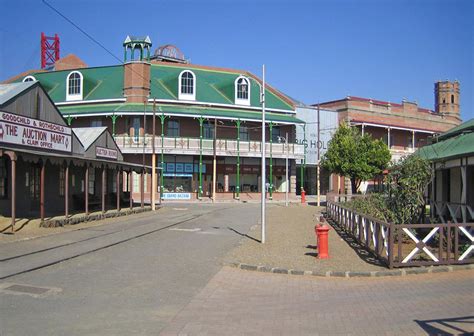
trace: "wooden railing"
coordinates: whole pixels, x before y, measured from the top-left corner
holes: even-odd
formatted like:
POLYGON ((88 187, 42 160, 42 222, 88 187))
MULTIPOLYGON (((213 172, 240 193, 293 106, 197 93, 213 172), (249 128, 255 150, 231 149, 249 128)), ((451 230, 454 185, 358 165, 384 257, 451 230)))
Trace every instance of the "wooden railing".
POLYGON ((439 265, 461 264, 474 263, 474 223, 457 223, 415 224, 398 224, 388 223, 369 216, 360 214, 340 203, 327 201, 327 216, 349 234, 390 268, 397 267, 439 265))
MULTIPOLYGON (((164 137, 162 142, 161 136, 155 136, 155 149, 158 154, 162 150, 162 143, 165 153, 195 154, 199 154, 201 147, 200 139, 187 137, 164 137)), ((238 151, 241 156, 259 156, 261 152, 261 141, 240 141, 238 145, 237 140, 232 139, 216 139, 216 149, 217 155, 224 156, 237 156, 238 151)), ((139 137, 122 136, 115 136, 115 141, 123 153, 150 153, 152 149, 152 137, 148 135, 139 137)), ((274 157, 284 158, 287 154, 291 159, 304 157, 304 146, 299 144, 289 143, 287 148, 284 143, 273 143, 271 147, 271 152, 274 157)), ((212 155, 214 151, 214 139, 202 139, 202 150, 204 155, 212 155)), ((266 153, 270 156, 270 143, 266 142, 266 153)))

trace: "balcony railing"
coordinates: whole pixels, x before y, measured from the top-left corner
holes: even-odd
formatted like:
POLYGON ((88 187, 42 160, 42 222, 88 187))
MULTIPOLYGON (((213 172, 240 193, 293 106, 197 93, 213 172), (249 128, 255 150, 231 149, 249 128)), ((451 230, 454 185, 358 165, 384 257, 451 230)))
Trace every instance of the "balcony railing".
MULTIPOLYGON (((261 154, 261 141, 240 141, 228 139, 216 139, 216 154, 219 156, 235 156, 239 155, 245 157, 259 157, 261 154)), ((163 137, 163 152, 167 154, 191 154, 196 155, 200 153, 201 146, 199 138, 181 137, 163 137)), ((152 137, 148 135, 145 137, 115 136, 115 141, 123 153, 152 153, 152 137)), ((271 153, 274 158, 285 158, 288 150, 288 157, 291 159, 302 159, 304 156, 304 146, 299 144, 289 143, 287 148, 284 143, 272 143, 266 142, 266 149, 267 157, 271 153)), ((202 151, 203 155, 213 155, 214 151, 214 139, 202 139, 202 151)), ((156 153, 161 153, 162 147, 162 140, 161 136, 155 136, 155 149, 156 153)))

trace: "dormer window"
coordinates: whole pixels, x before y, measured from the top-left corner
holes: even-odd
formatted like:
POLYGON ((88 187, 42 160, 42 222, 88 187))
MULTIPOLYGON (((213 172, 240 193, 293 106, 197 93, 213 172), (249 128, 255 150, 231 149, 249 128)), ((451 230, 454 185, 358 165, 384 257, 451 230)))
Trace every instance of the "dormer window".
POLYGON ((242 76, 241 76, 236 79, 235 84, 235 104, 242 105, 250 105, 250 84, 248 79, 242 76))
POLYGON ((195 74, 188 70, 184 70, 179 76, 179 99, 186 100, 195 100, 196 88, 195 74))
POLYGON ((82 100, 83 98, 83 77, 81 73, 77 71, 72 71, 68 76, 66 82, 66 100, 69 101, 82 100))
POLYGON ((36 78, 32 76, 26 76, 23 80, 23 82, 31 82, 36 81, 36 78))

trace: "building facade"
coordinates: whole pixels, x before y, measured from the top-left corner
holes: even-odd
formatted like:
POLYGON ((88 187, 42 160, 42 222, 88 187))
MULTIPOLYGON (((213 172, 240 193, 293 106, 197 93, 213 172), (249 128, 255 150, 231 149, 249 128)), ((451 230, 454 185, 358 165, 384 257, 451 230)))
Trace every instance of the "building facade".
POLYGON ((448 221, 465 223, 474 221, 474 119, 472 119, 440 135, 434 139, 432 144, 419 149, 416 154, 431 161, 435 175, 429 187, 428 195, 431 213, 432 218, 437 218, 444 223, 448 221))
MULTIPOLYGON (((321 103, 320 107, 338 112, 338 123, 345 121, 359 128, 362 133, 369 133, 375 138, 383 140, 389 148, 392 155, 392 160, 397 160, 406 155, 413 153, 418 148, 429 144, 433 136, 445 132, 461 123, 460 112, 460 91, 459 82, 441 81, 435 83, 435 106, 434 110, 419 107, 416 102, 403 101, 402 103, 393 103, 385 101, 349 96, 343 99, 321 103)), ((346 183, 342 177, 333 176, 331 180, 331 190, 345 193, 346 183)), ((364 192, 371 187, 372 183, 363 183, 360 190, 364 192)))
MULTIPOLYGON (((262 97, 266 106, 266 137, 267 175, 269 198, 284 198, 286 187, 294 196, 296 188, 296 161, 304 157, 304 147, 295 141, 296 126, 303 123, 296 115, 294 102, 276 89, 267 85, 263 95, 262 82, 257 76, 245 71, 189 64, 178 49, 172 46, 159 47, 153 56, 150 52, 151 42, 149 38, 128 37, 124 42, 124 63, 118 65, 89 68, 76 57, 70 55, 58 61, 54 69, 47 71, 33 71, 14 77, 10 82, 39 81, 46 90, 71 127, 107 127, 112 134, 126 161, 151 166, 153 153, 162 172, 157 185, 163 199, 190 199, 211 197, 214 184, 217 199, 247 199, 258 198, 256 194, 261 192, 260 180, 262 97), (285 182, 285 156, 290 158, 290 180, 285 182), (289 134, 289 147, 277 141, 283 134, 289 134), (214 157, 216 176, 213 180, 214 157)), ((145 175, 145 198, 150 199, 151 182, 150 175, 145 175)), ((139 189, 134 189, 134 196, 138 193, 139 189)))
POLYGON ((133 207, 129 193, 132 173, 143 175, 144 166, 125 163, 121 152, 111 135, 105 127, 71 128, 48 96, 38 81, 24 83, 0 84, 0 215, 10 217, 13 229, 16 217, 38 217, 44 220, 46 216, 63 214, 67 217, 73 211, 89 213, 92 208, 100 208, 104 212, 109 208, 118 209, 122 206, 133 207))

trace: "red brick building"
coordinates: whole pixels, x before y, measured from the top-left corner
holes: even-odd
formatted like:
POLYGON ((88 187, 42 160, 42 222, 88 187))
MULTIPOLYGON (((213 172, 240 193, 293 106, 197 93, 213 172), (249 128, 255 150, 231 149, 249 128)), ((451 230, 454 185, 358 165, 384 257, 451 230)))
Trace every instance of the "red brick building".
MULTIPOLYGON (((416 102, 403 101, 399 103, 349 96, 343 99, 321 103, 319 107, 330 110, 337 111, 339 116, 339 122, 346 121, 360 128, 362 133, 369 133, 375 138, 383 139, 390 149, 393 161, 413 152, 417 148, 427 144, 430 136, 445 132, 461 123, 459 98, 460 94, 459 82, 440 81, 435 83, 435 110, 419 107, 416 102)), ((331 190, 343 192, 344 181, 338 181, 336 176, 332 178, 331 190)), ((363 191, 368 186, 364 184, 363 191)))

